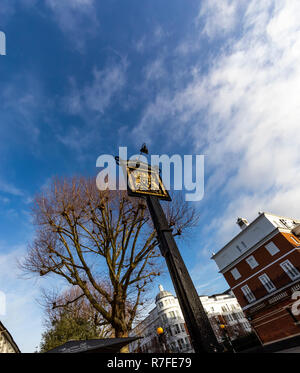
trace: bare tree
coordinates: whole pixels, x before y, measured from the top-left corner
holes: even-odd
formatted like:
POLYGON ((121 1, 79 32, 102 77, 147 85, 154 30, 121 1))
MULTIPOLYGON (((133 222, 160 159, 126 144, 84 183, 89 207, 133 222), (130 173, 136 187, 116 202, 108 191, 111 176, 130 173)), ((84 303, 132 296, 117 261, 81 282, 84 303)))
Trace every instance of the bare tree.
POLYGON ((66 290, 60 292, 46 290, 42 291, 42 295, 38 301, 44 307, 46 316, 44 324, 46 328, 42 335, 42 339, 40 345, 40 352, 45 352, 61 345, 71 340, 94 339, 112 337, 112 328, 101 316, 89 302, 78 286, 71 286, 66 290))
MULTIPOLYGON (((127 335, 137 314, 138 308, 143 304, 143 294, 147 286, 159 272, 157 268, 157 259, 160 255, 156 235, 144 199, 129 198, 126 192, 114 191, 98 191, 94 179, 81 178, 54 180, 49 188, 36 196, 33 212, 36 235, 33 243, 29 246, 27 255, 21 266, 28 273, 35 273, 43 276, 53 274, 63 278, 70 284, 79 288, 81 293, 77 296, 84 296, 97 312, 101 315, 101 319, 113 328, 115 337, 123 337, 127 335)), ((174 235, 181 235, 183 231, 194 225, 197 219, 197 215, 193 207, 187 208, 186 202, 182 201, 175 207, 169 208, 168 214, 170 225, 173 229, 174 235)))
MULTIPOLYGON (((39 302, 44 308, 47 317, 45 321, 46 326, 51 327, 52 324, 59 320, 62 316, 67 314, 71 318, 75 320, 83 320, 89 323, 93 328, 98 338, 104 338, 110 336, 112 332, 111 326, 91 304, 82 291, 78 286, 72 286, 62 292, 43 290, 41 298, 39 302)), ((99 297, 97 301, 103 304, 105 301, 101 295, 94 293, 94 295, 99 297)), ((102 287, 106 287, 104 283, 102 287)), ((93 288, 89 290, 93 292, 93 288)))

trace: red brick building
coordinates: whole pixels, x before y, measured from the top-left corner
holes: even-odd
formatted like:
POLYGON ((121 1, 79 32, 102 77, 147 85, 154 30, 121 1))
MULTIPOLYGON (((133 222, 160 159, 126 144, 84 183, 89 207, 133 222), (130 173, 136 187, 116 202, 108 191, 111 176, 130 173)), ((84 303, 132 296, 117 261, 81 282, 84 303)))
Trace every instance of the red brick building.
POLYGON ((295 301, 292 297, 293 292, 300 290, 300 221, 267 213, 259 213, 258 217, 250 224, 244 219, 239 218, 237 222, 242 231, 220 250, 212 256, 236 297, 244 312, 261 341, 265 345, 300 335, 300 317, 292 313, 292 305, 295 301))

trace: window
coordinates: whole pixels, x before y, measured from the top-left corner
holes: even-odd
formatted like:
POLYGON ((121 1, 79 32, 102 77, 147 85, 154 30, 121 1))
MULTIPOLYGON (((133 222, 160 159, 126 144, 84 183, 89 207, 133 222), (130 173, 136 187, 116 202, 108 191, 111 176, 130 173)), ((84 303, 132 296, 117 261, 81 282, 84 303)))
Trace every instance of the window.
POLYGON ((280 222, 286 227, 290 229, 291 229, 293 225, 292 222, 284 219, 280 219, 280 222))
POLYGON ((236 247, 241 254, 242 251, 239 246, 238 244, 236 247))
POLYGON ((246 261, 251 268, 252 269, 258 266, 258 263, 254 257, 255 256, 251 256, 247 258, 246 261))
POLYGON ((241 275, 237 269, 238 268, 233 268, 235 269, 231 270, 231 273, 235 280, 239 279, 241 276, 241 275))
POLYGON ((268 292, 271 292, 277 289, 275 287, 274 285, 270 279, 266 274, 262 274, 264 275, 259 276, 259 278, 261 282, 264 286, 268 292))
POLYGON ((241 243, 246 250, 247 246, 244 241, 241 241, 241 243))
POLYGON ((241 287, 241 289, 249 303, 253 302, 255 299, 256 301, 256 299, 254 295, 248 286, 249 285, 244 285, 246 286, 241 287))
POLYGON ((225 320, 229 322, 232 321, 232 318, 230 314, 226 315, 228 316, 224 316, 225 320))
POLYGON ((296 279, 296 278, 300 277, 300 274, 297 268, 295 268, 293 264, 288 260, 284 261, 285 262, 280 263, 280 265, 286 273, 290 278, 292 280, 296 279))
POLYGON ((163 302, 159 302, 158 304, 161 309, 163 306, 163 302))
POLYGON ((181 331, 184 332, 185 332, 184 324, 180 324, 181 331))
POLYGON ((167 322, 167 317, 164 313, 162 316, 162 320, 163 322, 167 322))
POLYGON ((184 340, 182 339, 178 339, 178 342, 177 340, 180 349, 183 349, 184 345, 184 340))
POLYGON ((175 319, 176 317, 174 311, 171 311, 169 314, 170 318, 171 318, 175 319))
POLYGON ((180 329, 178 324, 177 324, 175 325, 174 326, 174 333, 176 334, 180 333, 180 329))
POLYGON ((266 245, 265 246, 266 248, 272 256, 279 252, 280 251, 278 247, 272 242, 271 242, 266 245))
POLYGON ((299 245, 299 242, 295 237, 291 236, 290 237, 295 243, 299 245))

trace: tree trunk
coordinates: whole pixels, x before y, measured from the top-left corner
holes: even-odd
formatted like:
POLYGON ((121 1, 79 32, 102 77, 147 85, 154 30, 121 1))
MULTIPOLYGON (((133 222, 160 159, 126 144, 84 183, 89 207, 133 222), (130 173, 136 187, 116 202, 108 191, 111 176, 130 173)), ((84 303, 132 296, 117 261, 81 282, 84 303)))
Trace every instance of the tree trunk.
MULTIPOLYGON (((128 337, 128 332, 126 331, 125 333, 124 331, 115 329, 115 338, 124 338, 128 337)), ((126 345, 120 349, 120 353, 129 353, 129 349, 128 344, 126 345)))

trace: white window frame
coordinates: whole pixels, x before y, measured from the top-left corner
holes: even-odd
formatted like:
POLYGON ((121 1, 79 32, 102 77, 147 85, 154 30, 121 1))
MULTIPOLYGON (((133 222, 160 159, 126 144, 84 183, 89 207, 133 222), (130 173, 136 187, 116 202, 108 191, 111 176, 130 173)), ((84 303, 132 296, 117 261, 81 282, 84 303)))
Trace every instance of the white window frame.
POLYGON ((184 339, 183 338, 179 338, 177 341, 178 345, 179 345, 179 349, 183 349, 184 347, 184 339))
POLYGON ((248 285, 245 285, 241 287, 241 289, 243 293, 248 301, 250 303, 254 302, 256 299, 254 295, 248 285))
POLYGON ((252 269, 256 268, 259 264, 258 263, 253 255, 249 256, 246 260, 246 261, 250 267, 252 269))
POLYGON ((180 328, 178 324, 175 324, 173 328, 173 330, 175 334, 176 335, 180 333, 181 333, 180 328))
POLYGON ((241 275, 237 268, 233 268, 231 271, 231 273, 234 279, 237 280, 241 277, 241 275))
POLYGON ((273 256, 279 252, 281 250, 274 244, 275 243, 271 241, 270 243, 269 241, 269 243, 265 245, 265 247, 270 254, 271 255, 273 256))
POLYGON ((276 288, 272 281, 271 280, 268 276, 268 275, 264 273, 260 277, 259 275, 259 279, 267 291, 270 293, 276 290, 276 288))
POLYGON ((296 238, 291 235, 290 237, 295 243, 299 245, 300 243, 296 238))
POLYGON ((169 314, 170 318, 172 319, 176 319, 176 315, 174 311, 170 311, 169 314))
POLYGON ((300 277, 300 274, 298 270, 289 260, 285 260, 284 262, 280 263, 281 268, 283 269, 285 273, 289 276, 291 280, 294 280, 300 277), (290 268, 287 268, 288 267, 290 268))

